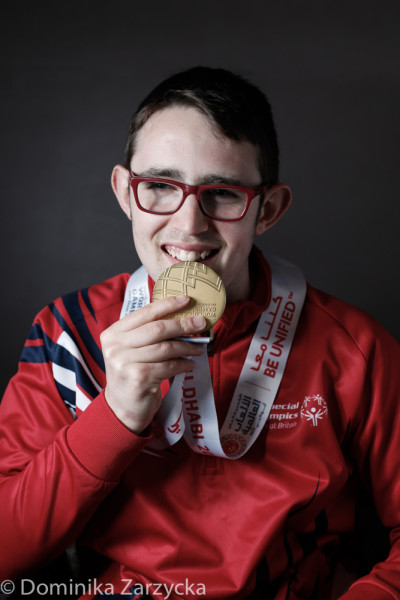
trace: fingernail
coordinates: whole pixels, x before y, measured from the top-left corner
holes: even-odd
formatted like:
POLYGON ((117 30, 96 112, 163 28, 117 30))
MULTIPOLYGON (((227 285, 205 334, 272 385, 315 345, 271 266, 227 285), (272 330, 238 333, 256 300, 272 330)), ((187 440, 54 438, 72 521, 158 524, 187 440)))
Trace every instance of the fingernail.
POLYGON ((175 296, 175 298, 176 302, 181 303, 186 303, 188 301, 189 297, 184 295, 179 295, 181 296, 175 296))
POLYGON ((204 317, 202 316, 194 316, 193 319, 193 323, 196 328, 204 328, 206 325, 206 321, 204 317))

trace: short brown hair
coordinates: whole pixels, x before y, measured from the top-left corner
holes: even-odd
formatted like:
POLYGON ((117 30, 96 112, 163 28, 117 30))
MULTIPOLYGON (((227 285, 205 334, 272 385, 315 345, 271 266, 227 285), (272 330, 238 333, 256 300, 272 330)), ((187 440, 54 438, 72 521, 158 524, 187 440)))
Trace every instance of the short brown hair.
POLYGON ((279 148, 270 103, 264 94, 254 85, 242 77, 226 70, 199 66, 173 75, 161 83, 143 100, 132 119, 125 155, 125 165, 128 169, 135 149, 136 134, 155 112, 172 105, 190 106, 198 109, 216 125, 220 133, 231 139, 252 142, 259 150, 259 168, 264 183, 271 185, 277 183, 279 176, 279 148))

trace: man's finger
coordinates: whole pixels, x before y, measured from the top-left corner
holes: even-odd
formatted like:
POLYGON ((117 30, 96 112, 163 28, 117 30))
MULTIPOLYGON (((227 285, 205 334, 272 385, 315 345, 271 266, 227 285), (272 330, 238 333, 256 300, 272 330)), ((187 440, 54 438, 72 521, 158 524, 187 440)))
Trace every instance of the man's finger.
POLYGON ((190 300, 190 296, 179 295, 181 296, 173 296, 148 304, 124 317, 119 321, 122 332, 139 327, 150 322, 158 320, 179 311, 189 304, 190 300))

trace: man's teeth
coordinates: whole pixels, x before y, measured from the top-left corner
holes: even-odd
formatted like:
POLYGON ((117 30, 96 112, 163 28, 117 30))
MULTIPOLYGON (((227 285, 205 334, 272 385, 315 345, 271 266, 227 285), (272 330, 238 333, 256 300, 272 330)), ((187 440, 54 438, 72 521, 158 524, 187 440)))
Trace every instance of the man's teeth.
POLYGON ((210 255, 211 251, 204 251, 200 252, 192 251, 187 252, 182 249, 180 251, 176 251, 169 248, 168 252, 172 257, 176 258, 181 261, 196 261, 200 259, 204 260, 206 258, 210 255))

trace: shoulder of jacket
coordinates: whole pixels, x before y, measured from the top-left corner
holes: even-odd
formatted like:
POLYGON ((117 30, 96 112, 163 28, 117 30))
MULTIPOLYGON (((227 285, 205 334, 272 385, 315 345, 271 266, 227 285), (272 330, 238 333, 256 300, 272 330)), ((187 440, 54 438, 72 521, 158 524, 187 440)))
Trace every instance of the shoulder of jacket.
POLYGON ((36 316, 35 321, 46 319, 46 315, 59 311, 63 312, 67 311, 72 322, 76 322, 83 318, 92 317, 96 320, 96 316, 104 311, 110 310, 114 306, 118 306, 122 304, 127 282, 130 276, 128 273, 122 273, 114 276, 106 280, 72 292, 62 295, 43 308, 36 316))
POLYGON ((310 310, 319 313, 321 317, 329 326, 329 330, 332 334, 334 330, 348 336, 365 356, 370 352, 371 348, 377 345, 393 349, 397 347, 398 352, 400 348, 398 343, 384 327, 373 317, 362 309, 315 288, 307 284, 306 306, 310 310))

